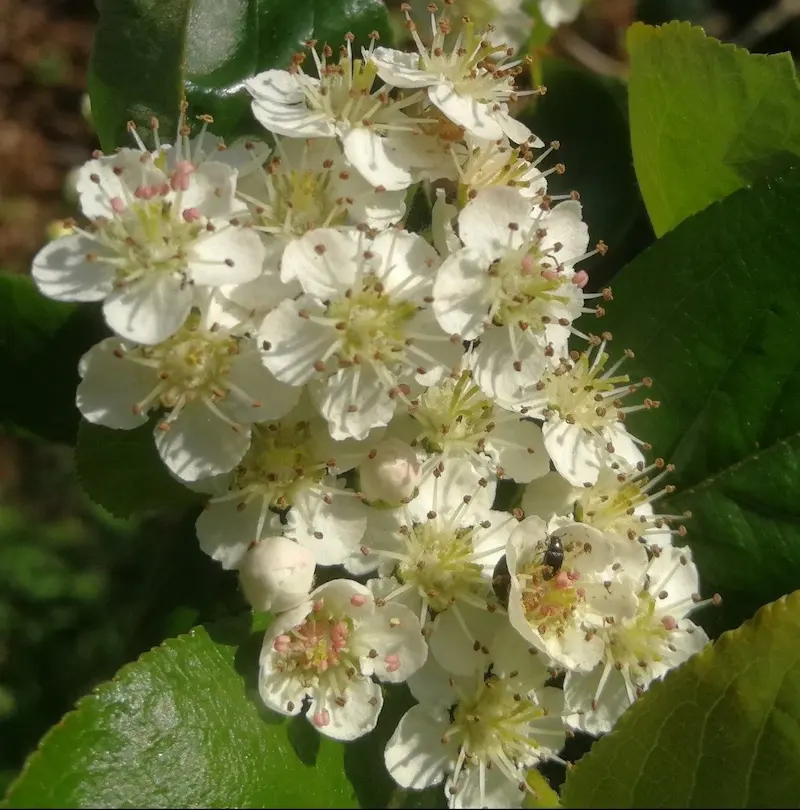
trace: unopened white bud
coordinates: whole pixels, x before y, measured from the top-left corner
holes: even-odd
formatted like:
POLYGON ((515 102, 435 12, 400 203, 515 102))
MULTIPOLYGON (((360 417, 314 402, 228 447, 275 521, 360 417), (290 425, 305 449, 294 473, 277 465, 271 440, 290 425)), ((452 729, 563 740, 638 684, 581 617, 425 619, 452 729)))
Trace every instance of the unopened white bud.
POLYGON ((394 505, 399 504, 403 499, 411 497, 420 480, 420 465, 415 452, 411 446, 398 439, 390 438, 381 442, 369 455, 359 468, 361 490, 369 501, 379 501, 394 505))
POLYGON ((240 582, 245 596, 255 610, 279 613, 296 607, 306 599, 313 583, 315 560, 310 550, 283 536, 266 537, 248 550, 239 567, 240 582))

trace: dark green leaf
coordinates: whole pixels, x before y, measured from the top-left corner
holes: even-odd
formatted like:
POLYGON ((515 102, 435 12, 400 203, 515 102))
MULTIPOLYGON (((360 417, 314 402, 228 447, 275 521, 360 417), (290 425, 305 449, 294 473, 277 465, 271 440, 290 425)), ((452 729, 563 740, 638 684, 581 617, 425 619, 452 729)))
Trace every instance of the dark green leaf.
POLYGON ((604 240, 611 248, 607 256, 597 256, 581 265, 591 274, 594 283, 607 281, 611 274, 651 241, 652 236, 633 172, 626 108, 626 93, 624 85, 616 80, 595 75, 557 58, 546 58, 540 63, 547 94, 537 99, 530 112, 521 117, 546 144, 557 140, 561 146, 542 166, 544 170, 559 161, 566 166, 564 176, 553 174, 548 177, 548 189, 554 194, 564 194, 576 189, 579 193, 592 240, 604 240))
POLYGON ((800 587, 800 366, 796 352, 800 334, 800 276, 795 271, 800 242, 796 221, 800 200, 800 170, 795 169, 782 178, 739 191, 681 224, 624 269, 614 280, 614 300, 601 324, 613 333, 617 353, 628 346, 637 354, 627 367, 633 378, 648 375, 654 377, 653 397, 663 401, 660 409, 631 416, 631 430, 654 445, 654 453, 676 464, 677 495, 660 504, 663 511, 693 511, 688 538, 699 566, 705 591, 718 590, 726 601, 724 626, 736 626, 758 606, 800 587))
POLYGON ((84 489, 91 499, 118 517, 126 517, 147 511, 176 510, 200 503, 202 497, 170 476, 155 447, 152 422, 132 430, 115 430, 83 421, 80 425, 75 458, 78 476, 84 489))
POLYGON ((792 59, 788 53, 767 56, 754 54, 705 36, 703 30, 684 23, 671 23, 659 28, 636 24, 629 31, 630 72, 629 93, 632 144, 637 177, 656 234, 663 234, 694 213, 747 184, 749 180, 765 176, 800 156, 800 93, 792 59))
POLYGON ((717 643, 667 675, 663 682, 656 682, 623 716, 615 729, 569 772, 562 794, 565 807, 760 808, 795 807, 800 793, 800 660, 800 591, 765 607, 740 629, 724 634, 717 643))
POLYGON ((75 390, 78 383, 77 367, 80 356, 98 340, 104 336, 105 330, 98 313, 93 307, 72 305, 52 301, 42 296, 29 278, 12 275, 0 275, 0 380, 0 423, 8 431, 23 429, 54 441, 74 442, 79 419, 75 403, 75 390))
POLYGON ((355 796, 345 774, 345 746, 320 737, 303 718, 286 720, 261 709, 256 687, 257 661, 263 632, 250 632, 249 619, 194 628, 190 634, 170 640, 119 671, 113 680, 99 687, 47 734, 8 793, 8 807, 328 807, 356 807, 355 796))
POLYGON ((213 133, 229 139, 238 135, 258 133, 259 128, 250 115, 249 95, 241 88, 244 80, 267 68, 288 68, 293 54, 311 38, 339 47, 346 32, 353 32, 364 45, 370 32, 377 29, 386 40, 390 31, 385 8, 380 0, 180 0, 101 0, 89 78, 93 118, 103 149, 131 145, 125 126, 131 119, 146 131, 152 116, 159 118, 163 141, 173 140, 180 101, 185 97, 189 103, 189 116, 208 114, 214 116, 213 133))

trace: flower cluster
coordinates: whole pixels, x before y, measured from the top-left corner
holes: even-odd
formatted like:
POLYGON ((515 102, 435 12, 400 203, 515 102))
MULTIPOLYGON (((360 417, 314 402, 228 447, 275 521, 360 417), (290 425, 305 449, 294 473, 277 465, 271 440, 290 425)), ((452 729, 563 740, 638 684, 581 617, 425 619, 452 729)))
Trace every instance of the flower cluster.
POLYGON ((173 476, 209 496, 196 528, 201 548, 227 569, 236 569, 253 608, 275 613, 260 658, 259 693, 268 707, 287 716, 303 713, 320 733, 346 741, 370 732, 379 720, 386 685, 406 680, 418 703, 403 717, 384 750, 387 770, 402 787, 419 789, 442 783, 452 807, 519 806, 528 790, 527 771, 546 759, 556 760, 571 730, 605 733, 649 684, 701 648, 708 639, 688 616, 702 601, 690 552, 672 545, 682 517, 655 511, 669 467, 626 429, 627 414, 659 406, 645 395, 650 379, 632 381, 609 351, 611 335, 592 331, 611 291, 591 292, 583 261, 606 246, 591 247, 578 196, 549 194, 547 157, 558 145, 545 146, 513 113, 525 92, 515 84, 524 64, 472 23, 431 7, 429 32, 404 8, 414 53, 379 46, 377 33, 359 50, 349 35, 338 51, 311 41, 286 70, 268 70, 245 83, 266 138, 225 145, 202 126, 193 138, 184 116, 174 145, 162 144, 154 120, 151 149, 131 125, 135 147, 93 157, 79 172, 77 186, 84 222, 39 251, 32 274, 42 293, 62 301, 99 301, 112 335, 81 359, 77 406, 88 421, 123 431, 150 423, 158 453, 173 476), (425 200, 433 206, 429 226, 417 233, 405 227, 410 207, 425 200), (497 496, 500 481, 517 489, 517 508, 497 496), (315 567, 340 566, 315 588, 315 567))

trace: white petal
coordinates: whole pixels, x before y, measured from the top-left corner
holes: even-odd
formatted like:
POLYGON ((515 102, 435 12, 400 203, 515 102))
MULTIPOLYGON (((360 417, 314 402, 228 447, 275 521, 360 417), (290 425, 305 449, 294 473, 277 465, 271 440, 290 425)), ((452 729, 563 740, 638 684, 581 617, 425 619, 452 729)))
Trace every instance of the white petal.
POLYGON ((628 433, 624 426, 620 425, 612 431, 609 431, 611 442, 614 448, 614 455, 622 458, 630 465, 635 467, 637 464, 645 462, 645 458, 638 446, 628 433))
POLYGON ((410 53, 379 46, 373 50, 371 58, 378 68, 378 75, 388 85, 400 88, 418 88, 428 86, 436 81, 436 76, 420 68, 420 56, 416 53, 410 53))
POLYGON ((275 134, 298 138, 331 137, 335 136, 335 127, 325 114, 308 108, 302 88, 304 83, 308 85, 318 84, 317 80, 307 76, 301 77, 283 70, 268 70, 245 82, 245 87, 253 95, 252 110, 255 117, 265 128, 275 134))
POLYGON ((388 295, 421 303, 424 297, 429 296, 432 288, 433 274, 439 263, 439 256, 423 237, 406 231, 393 229, 379 233, 369 246, 369 250, 375 255, 374 272, 381 280, 388 295))
POLYGON ((447 333, 459 335, 463 340, 471 340, 480 336, 483 331, 491 300, 492 280, 488 273, 489 261, 481 252, 466 248, 452 253, 442 264, 437 273, 433 289, 433 310, 440 325, 447 333))
POLYGON ((390 191, 408 188, 414 181, 410 168, 400 163, 391 147, 391 139, 382 137, 369 129, 362 127, 354 127, 343 133, 341 139, 344 152, 348 160, 364 178, 369 183, 375 187, 379 186, 390 191))
POLYGON ((433 205, 431 217, 431 233, 433 245, 443 258, 460 249, 461 243, 454 229, 453 224, 458 214, 458 208, 454 205, 447 203, 444 189, 436 188, 436 200, 433 205))
POLYGON ((503 625, 495 615, 462 603, 457 604, 438 614, 434 620, 432 633, 429 640, 431 653, 442 667, 455 675, 468 676, 475 672, 482 671, 487 667, 487 657, 480 647, 488 646, 494 636, 503 625), (466 633, 455 611, 460 613, 466 627, 466 633), (476 652, 475 647, 476 641, 480 645, 476 652))
POLYGON ((588 227, 582 218, 582 208, 580 202, 569 200, 558 204, 541 220, 541 226, 548 232, 541 244, 543 251, 547 251, 557 243, 562 245, 561 249, 556 253, 556 258, 562 263, 570 265, 571 261, 585 253, 589 243, 588 227))
POLYGON ((172 472, 183 480, 192 481, 230 471, 241 461, 250 444, 250 427, 241 427, 237 430, 213 413, 200 400, 186 405, 167 430, 155 429, 156 445, 163 461, 172 472))
POLYGON ((383 694, 379 685, 368 678, 356 677, 347 682, 345 693, 346 703, 344 707, 338 705, 335 700, 336 695, 333 689, 327 689, 323 698, 318 694, 314 694, 306 717, 320 733, 337 740, 348 741, 364 736, 376 727, 383 704, 383 694), (328 722, 325 726, 314 722, 315 716, 323 712, 327 714, 328 722))
POLYGON ((611 730, 621 715, 630 705, 622 673, 612 666, 595 709, 592 706, 604 669, 605 664, 601 663, 588 673, 568 672, 564 682, 564 693, 568 715, 565 719, 570 727, 594 735, 605 733, 611 730))
POLYGON ((255 498, 240 509, 241 502, 235 499, 209 503, 198 518, 195 527, 201 549, 228 570, 236 568, 251 544, 281 531, 280 519, 264 507, 265 521, 259 534, 258 527, 262 512, 262 498, 255 498))
POLYGON ((557 27, 562 24, 569 23, 577 19, 581 11, 583 0, 539 0, 539 7, 542 17, 547 25, 553 28, 557 27))
POLYGON ((407 682, 410 691, 413 697, 422 704, 428 707, 437 707, 441 709, 447 709, 459 700, 458 687, 468 687, 472 679, 459 676, 454 676, 442 667, 433 655, 429 655, 423 667, 411 676, 407 682))
POLYGON ((314 363, 324 356, 334 340, 333 330, 299 316, 302 307, 307 304, 313 308, 313 303, 300 298, 298 301, 285 300, 266 316, 259 331, 259 339, 263 348, 262 361, 278 380, 293 386, 303 385, 315 374, 314 363))
POLYGON ((557 472, 549 472, 545 476, 532 481, 525 489, 521 503, 521 507, 526 515, 536 515, 546 521, 550 520, 554 515, 572 515, 575 501, 583 494, 583 490, 572 485, 557 472))
POLYGON ((533 340, 523 335, 517 327, 499 327, 493 326, 486 329, 481 336, 480 344, 471 353, 468 360, 475 382, 488 397, 497 401, 501 406, 508 407, 519 404, 525 400, 525 391, 537 383, 545 370, 546 360, 544 349, 533 340), (509 329, 513 330, 515 337, 514 346, 511 342, 509 329), (520 364, 518 368, 514 367, 515 361, 520 364))
POLYGON ((34 257, 31 274, 36 285, 43 294, 56 300, 85 302, 103 300, 112 290, 115 277, 115 271, 102 261, 103 252, 95 241, 79 234, 75 234, 62 237, 47 244, 34 257), (86 256, 98 257, 89 261, 86 256))
POLYGON ((387 771, 402 788, 420 790, 442 783, 448 769, 457 758, 458 744, 452 737, 449 743, 442 744, 441 738, 449 726, 449 719, 446 710, 415 705, 402 717, 386 746, 384 755, 387 771))
POLYGON ((218 405, 227 415, 235 421, 246 424, 277 419, 288 413, 297 404, 302 388, 278 381, 264 366, 255 348, 244 347, 242 351, 232 359, 229 375, 229 381, 249 396, 248 400, 231 391, 218 405))
POLYGON ((550 468, 550 460, 544 445, 541 426, 530 420, 520 420, 519 422, 508 420, 497 421, 495 429, 488 435, 484 449, 503 470, 506 476, 520 483, 526 483, 546 475, 550 468))
POLYGON ((204 233, 192 246, 188 262, 188 271, 193 281, 199 285, 215 286, 244 283, 258 278, 262 274, 265 250, 259 235, 251 230, 225 224, 220 222, 216 231, 212 233, 204 233))
POLYGON ((460 810, 464 808, 488 808, 502 810, 508 808, 521 806, 526 794, 519 790, 519 783, 525 777, 521 771, 519 779, 511 780, 497 768, 486 770, 483 793, 480 789, 479 771, 477 765, 466 767, 459 778, 457 791, 453 796, 449 806, 454 810, 460 810))
POLYGON ((459 216, 459 235, 465 246, 481 252, 487 257, 498 258, 505 254, 509 249, 515 249, 523 243, 524 226, 530 219, 533 208, 531 201, 522 196, 518 190, 505 186, 494 186, 482 190, 466 205, 459 216), (519 226, 516 230, 509 229, 509 224, 519 226))
POLYGON ((579 425, 569 423, 557 417, 547 421, 543 427, 544 443, 556 469, 571 485, 578 487, 596 483, 603 460, 603 456, 596 440, 579 425))
MULTIPOLYGON (((523 123, 509 115, 507 110, 501 110, 494 112, 494 118, 498 123, 506 137, 512 142, 516 144, 521 144, 529 140, 533 135, 530 129, 523 123)), ((533 142, 538 141, 541 146, 541 141, 537 138, 533 142)))
POLYGON ((440 476, 428 475, 420 486, 418 495, 405 508, 414 521, 427 522, 427 513, 432 510, 443 516, 449 516, 459 511, 458 519, 453 523, 453 528, 467 527, 483 519, 483 513, 491 508, 494 501, 496 490, 496 483, 494 479, 485 480, 486 486, 480 486, 481 475, 467 459, 453 456, 443 462, 443 472, 440 476), (467 506, 464 505, 464 496, 469 496, 471 500, 467 506))
POLYGON ((287 516, 288 526, 287 533, 312 552, 320 565, 339 565, 356 551, 363 537, 367 523, 367 509, 355 497, 348 495, 333 496, 330 505, 324 501, 322 492, 308 488, 298 493, 287 516))
POLYGON ((500 140, 504 134, 502 127, 491 113, 491 104, 479 101, 469 96, 460 96, 450 83, 441 82, 428 88, 428 95, 432 103, 437 107, 452 121, 466 130, 473 136, 489 140, 500 140))
POLYGON ((363 673, 374 675, 384 682, 397 683, 404 681, 420 669, 426 660, 429 649, 420 630, 419 618, 407 606, 394 601, 388 601, 384 607, 376 607, 375 613, 359 625, 357 636, 353 644, 353 652, 361 658, 363 673), (372 658, 369 654, 372 650, 377 651, 379 656, 372 658))
POLYGON ((320 413, 328 422, 330 432, 332 437, 337 440, 352 438, 360 440, 365 439, 373 428, 388 425, 395 410, 396 402, 389 395, 386 386, 369 365, 363 365, 342 369, 330 377, 319 387, 315 386, 309 389, 313 400, 318 408, 320 413))
POLYGON ((147 421, 147 413, 134 413, 133 406, 145 399, 158 383, 153 370, 125 358, 115 356, 113 352, 125 349, 125 344, 117 338, 108 338, 93 347, 81 357, 79 366, 82 379, 77 388, 76 403, 83 416, 90 422, 117 429, 132 429, 147 421))
POLYGON ((175 333, 185 321, 191 309, 193 298, 192 288, 175 275, 160 275, 145 277, 112 292, 103 303, 103 314, 110 328, 121 336, 136 343, 152 345, 162 342, 175 333))
POLYGON ((203 162, 189 177, 189 184, 188 189, 180 194, 180 205, 181 211, 190 208, 197 208, 206 218, 223 217, 231 215, 236 207, 235 192, 237 173, 231 166, 213 160, 203 162))
POLYGON ((268 708, 285 716, 293 716, 299 714, 303 707, 303 701, 306 694, 306 690, 299 678, 274 670, 267 672, 262 672, 259 677, 259 694, 264 703, 268 708))
POLYGON ((289 243, 283 253, 281 275, 281 280, 285 283, 297 280, 307 293, 321 300, 338 297, 352 285, 355 279, 358 265, 357 258, 359 242, 358 233, 355 229, 339 230, 331 228, 316 229, 289 243))

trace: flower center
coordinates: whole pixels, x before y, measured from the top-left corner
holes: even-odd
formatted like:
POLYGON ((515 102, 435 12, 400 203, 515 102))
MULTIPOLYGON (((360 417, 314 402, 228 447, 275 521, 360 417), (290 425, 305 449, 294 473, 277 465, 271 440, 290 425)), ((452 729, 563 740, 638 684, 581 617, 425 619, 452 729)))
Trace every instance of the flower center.
POLYGON ((546 550, 536 559, 522 566, 517 574, 522 594, 522 603, 528 623, 537 629, 541 635, 550 632, 561 636, 567 627, 573 623, 573 618, 579 604, 585 597, 583 589, 576 585, 581 576, 574 568, 575 559, 591 550, 574 541, 563 544, 564 558, 557 570, 550 562, 546 550))
POLYGON ((467 761, 466 767, 479 767, 494 766, 511 779, 519 778, 512 766, 520 762, 529 763, 537 758, 541 746, 536 737, 536 722, 547 715, 546 710, 538 706, 527 696, 517 692, 515 682, 491 674, 481 681, 472 695, 462 695, 460 702, 450 709, 451 725, 443 735, 443 741, 455 739, 460 741, 460 753, 453 780, 456 790, 462 764, 467 761))
POLYGON ((475 596, 486 592, 487 584, 482 575, 482 566, 475 561, 472 541, 473 527, 461 528, 454 531, 438 528, 435 518, 424 523, 416 523, 403 531, 406 545, 406 556, 397 567, 396 574, 399 580, 416 588, 433 611, 443 611, 459 600, 472 600, 475 596))
POLYGON ((525 245, 518 250, 509 252, 491 266, 488 272, 493 279, 492 296, 493 303, 489 315, 494 325, 516 324, 523 330, 543 331, 545 325, 552 320, 553 307, 557 306, 561 311, 570 301, 569 296, 561 292, 569 282, 548 264, 542 264, 543 257, 535 243, 525 245))
POLYGON ((303 421, 292 424, 277 422, 254 426, 251 446, 240 465, 236 470, 232 488, 250 499, 258 494, 271 506, 280 509, 290 507, 300 491, 321 481, 327 473, 327 460, 319 458, 319 454, 314 452, 314 438, 310 423, 303 421))
POLYGON ((469 372, 463 372, 458 379, 447 377, 440 383, 427 389, 410 412, 422 428, 422 440, 426 450, 433 453, 443 453, 449 450, 464 449, 471 450, 478 449, 494 427, 492 420, 493 405, 472 381, 469 372))
POLYGON ((346 617, 336 617, 330 613, 324 613, 324 601, 320 600, 302 624, 287 633, 277 636, 273 643, 273 648, 280 658, 276 666, 277 670, 297 677, 306 688, 314 686, 321 676, 332 670, 353 667, 357 660, 350 652, 349 643, 353 628, 352 620, 346 617))
POLYGON ((608 630, 607 655, 618 668, 645 669, 651 664, 660 662, 664 656, 664 648, 668 646, 671 630, 667 617, 666 623, 655 616, 656 599, 646 592, 639 596, 639 606, 635 617, 625 622, 612 626, 608 630))
POLYGON ((239 352, 239 341, 226 332, 206 330, 201 324, 199 314, 193 312, 178 332, 167 340, 154 346, 140 345, 126 351, 117 350, 117 356, 153 369, 160 381, 145 398, 133 406, 135 412, 140 413, 147 411, 156 404, 172 412, 167 422, 172 421, 185 404, 200 398, 211 405, 231 394, 244 398, 256 405, 245 392, 232 384, 228 378, 232 357, 239 352))
POLYGON ((416 305, 405 300, 393 301, 384 291, 382 284, 374 274, 366 274, 362 280, 360 289, 330 303, 326 308, 325 317, 333 322, 340 335, 337 346, 338 359, 345 364, 358 363, 363 359, 377 360, 387 365, 403 361, 405 354, 405 339, 404 328, 417 311, 416 305))

